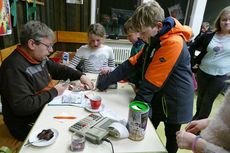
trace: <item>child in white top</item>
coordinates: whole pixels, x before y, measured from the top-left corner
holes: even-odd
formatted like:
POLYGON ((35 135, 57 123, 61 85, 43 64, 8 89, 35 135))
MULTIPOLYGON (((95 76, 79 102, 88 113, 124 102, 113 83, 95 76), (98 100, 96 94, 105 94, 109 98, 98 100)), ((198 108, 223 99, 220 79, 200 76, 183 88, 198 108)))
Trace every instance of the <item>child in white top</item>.
POLYGON ((97 23, 96 24, 92 24, 89 26, 88 35, 88 44, 83 46, 78 49, 74 57, 71 61, 69 65, 69 67, 76 68, 81 61, 83 65, 83 72, 94 73, 99 73, 106 74, 114 70, 115 65, 113 51, 111 47, 104 45, 103 44, 105 34, 105 30, 103 26, 101 24, 97 23))

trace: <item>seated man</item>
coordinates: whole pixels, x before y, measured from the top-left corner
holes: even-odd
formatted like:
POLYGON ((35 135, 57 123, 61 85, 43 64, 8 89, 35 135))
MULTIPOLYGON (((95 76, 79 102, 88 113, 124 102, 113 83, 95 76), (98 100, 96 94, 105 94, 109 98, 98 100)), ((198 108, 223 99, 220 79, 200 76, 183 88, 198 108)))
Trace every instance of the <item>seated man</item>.
POLYGON ((81 72, 60 64, 51 60, 47 57, 53 50, 52 46, 54 39, 54 34, 52 30, 44 24, 38 21, 29 21, 23 28, 20 35, 20 40, 21 44, 13 51, 11 55, 6 58, 3 62, 0 69, 0 91, 3 108, 3 112, 4 120, 11 134, 17 139, 21 141, 25 139, 33 124, 42 110, 43 106, 51 101, 54 97, 63 93, 66 88, 67 87, 60 84, 53 86, 51 77, 56 80, 68 80, 66 79, 75 80, 80 79, 80 81, 92 89, 94 84, 81 72))

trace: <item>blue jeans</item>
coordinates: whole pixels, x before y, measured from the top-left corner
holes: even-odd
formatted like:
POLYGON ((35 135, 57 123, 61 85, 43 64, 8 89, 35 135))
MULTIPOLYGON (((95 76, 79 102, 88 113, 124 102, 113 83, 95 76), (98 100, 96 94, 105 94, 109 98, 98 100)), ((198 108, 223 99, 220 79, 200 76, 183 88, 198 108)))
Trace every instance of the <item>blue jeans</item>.
POLYGON ((196 113, 194 117, 193 116, 193 120, 197 120, 201 119, 208 118, 211 112, 213 104, 215 100, 219 93, 223 90, 226 85, 227 84, 223 81, 227 80, 227 76, 226 75, 216 76, 210 75, 206 73, 199 69, 197 73, 198 92, 196 113))

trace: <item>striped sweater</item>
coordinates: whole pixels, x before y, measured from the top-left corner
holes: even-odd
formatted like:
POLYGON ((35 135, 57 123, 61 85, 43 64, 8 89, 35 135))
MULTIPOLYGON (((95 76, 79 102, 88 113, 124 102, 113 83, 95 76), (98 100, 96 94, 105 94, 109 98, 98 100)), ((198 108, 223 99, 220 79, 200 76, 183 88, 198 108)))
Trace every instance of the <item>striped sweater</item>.
POLYGON ((69 67, 74 68, 76 68, 81 61, 83 65, 83 72, 92 73, 100 73, 103 67, 110 67, 112 71, 113 70, 115 65, 113 52, 111 47, 104 45, 103 44, 101 48, 90 48, 89 45, 84 45, 78 49, 74 57, 71 61, 69 65, 69 67))

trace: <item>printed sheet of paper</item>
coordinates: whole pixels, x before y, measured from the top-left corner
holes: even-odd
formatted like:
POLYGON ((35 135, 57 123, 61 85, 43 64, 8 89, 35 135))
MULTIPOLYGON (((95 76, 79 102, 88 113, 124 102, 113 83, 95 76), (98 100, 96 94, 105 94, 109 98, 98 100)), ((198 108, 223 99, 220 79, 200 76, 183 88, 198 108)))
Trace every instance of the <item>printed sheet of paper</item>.
POLYGON ((85 104, 88 99, 86 97, 85 99, 85 94, 90 91, 73 92, 69 90, 65 90, 63 94, 54 98, 50 103, 47 104, 50 106, 67 106, 71 105, 72 106, 85 107, 85 104))

